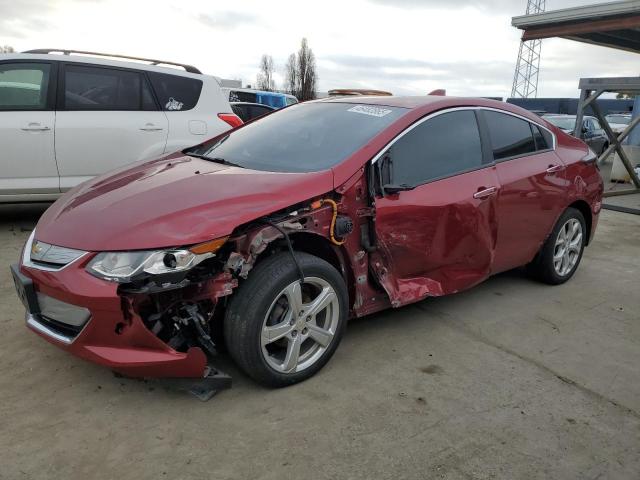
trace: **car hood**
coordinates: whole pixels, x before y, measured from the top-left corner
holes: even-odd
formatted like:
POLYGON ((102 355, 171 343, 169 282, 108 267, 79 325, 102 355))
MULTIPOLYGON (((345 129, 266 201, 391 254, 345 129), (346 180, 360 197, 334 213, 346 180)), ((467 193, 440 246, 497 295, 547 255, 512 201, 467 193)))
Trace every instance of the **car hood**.
POLYGON ((333 189, 333 175, 331 170, 309 173, 281 173, 258 171, 229 166, 179 154, 174 155, 106 174, 84 183, 64 195, 45 212, 36 226, 36 239, 50 244, 88 251, 105 251, 147 249, 187 245, 206 241, 231 234, 237 226, 297 203, 325 194, 333 189))

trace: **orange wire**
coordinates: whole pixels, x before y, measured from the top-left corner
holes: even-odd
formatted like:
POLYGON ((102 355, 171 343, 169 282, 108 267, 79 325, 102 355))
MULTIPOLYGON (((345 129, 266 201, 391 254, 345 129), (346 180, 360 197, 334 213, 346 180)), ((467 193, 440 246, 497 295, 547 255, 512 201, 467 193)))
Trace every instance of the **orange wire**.
POLYGON ((338 214, 338 208, 337 204, 334 200, 328 199, 324 199, 320 202, 329 204, 332 206, 333 214, 330 229, 330 238, 331 242, 338 246, 344 244, 345 240, 340 241, 336 239, 334 232, 336 219, 338 214))

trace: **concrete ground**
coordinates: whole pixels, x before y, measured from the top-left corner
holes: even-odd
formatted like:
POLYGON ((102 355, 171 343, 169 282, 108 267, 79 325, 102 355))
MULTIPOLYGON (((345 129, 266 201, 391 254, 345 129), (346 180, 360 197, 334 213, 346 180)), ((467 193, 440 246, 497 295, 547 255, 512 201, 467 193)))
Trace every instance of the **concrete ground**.
POLYGON ((23 309, 15 295, 8 270, 42 208, 36 207, 0 207, 0 480, 39 479, 281 479, 285 478, 354 479, 639 479, 640 464, 640 216, 604 211, 596 238, 575 277, 563 286, 551 287, 532 282, 519 271, 502 274, 469 291, 353 321, 337 353, 324 370, 304 384, 276 391, 261 388, 229 366, 236 385, 206 403, 153 384, 115 378, 110 372, 67 355, 28 331, 23 324, 23 309))

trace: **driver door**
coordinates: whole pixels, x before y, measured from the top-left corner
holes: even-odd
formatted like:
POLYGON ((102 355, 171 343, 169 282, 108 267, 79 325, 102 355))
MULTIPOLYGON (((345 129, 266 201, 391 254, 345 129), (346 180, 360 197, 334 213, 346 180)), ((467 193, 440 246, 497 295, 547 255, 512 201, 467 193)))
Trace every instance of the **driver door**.
POLYGON ((375 200, 376 214, 375 227, 378 249, 372 256, 371 263, 380 283, 386 290, 394 307, 414 302, 429 296, 437 296, 455 292, 471 287, 488 277, 491 272, 497 236, 496 201, 499 186, 495 167, 484 153, 476 113, 473 109, 463 110, 457 109, 432 116, 405 131, 377 161, 382 163, 374 166, 380 174, 383 196, 375 200))

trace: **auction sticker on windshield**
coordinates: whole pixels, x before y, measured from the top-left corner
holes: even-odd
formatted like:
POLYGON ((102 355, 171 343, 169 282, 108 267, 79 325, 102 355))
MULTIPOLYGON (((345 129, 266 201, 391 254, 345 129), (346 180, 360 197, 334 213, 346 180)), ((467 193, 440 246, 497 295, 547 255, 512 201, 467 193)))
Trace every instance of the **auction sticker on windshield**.
POLYGON ((352 112, 378 117, 383 117, 388 114, 392 112, 392 110, 382 108, 374 106, 357 105, 347 110, 347 111, 352 112))

